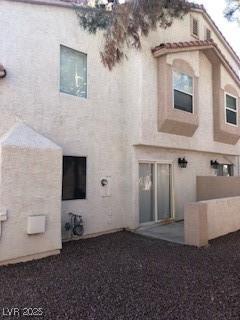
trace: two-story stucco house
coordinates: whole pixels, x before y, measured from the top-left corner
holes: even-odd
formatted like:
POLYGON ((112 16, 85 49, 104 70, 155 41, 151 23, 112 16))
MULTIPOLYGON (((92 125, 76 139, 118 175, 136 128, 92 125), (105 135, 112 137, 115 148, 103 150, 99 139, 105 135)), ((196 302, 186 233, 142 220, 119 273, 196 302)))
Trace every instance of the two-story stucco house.
POLYGON ((238 76, 240 68, 240 60, 211 18, 202 6, 193 5, 191 11, 181 19, 176 19, 170 28, 156 30, 142 40, 142 51, 128 50, 128 58, 111 71, 104 67, 100 60, 99 50, 103 44, 102 33, 92 35, 80 28, 75 11, 69 2, 57 0, 1 0, 0 5, 0 62, 7 75, 0 80, 0 142, 1 152, 0 207, 3 208, 0 237, 0 261, 13 260, 25 256, 30 257, 53 253, 61 247, 60 224, 63 240, 70 236, 65 224, 69 222, 69 212, 81 214, 84 220, 84 236, 96 235, 124 228, 135 229, 144 224, 183 219, 184 204, 196 200, 196 176, 239 175, 240 136, 239 115, 240 80, 238 76), (17 249, 10 253, 8 248, 12 245, 17 249), (36 214, 39 221, 31 221, 36 214))

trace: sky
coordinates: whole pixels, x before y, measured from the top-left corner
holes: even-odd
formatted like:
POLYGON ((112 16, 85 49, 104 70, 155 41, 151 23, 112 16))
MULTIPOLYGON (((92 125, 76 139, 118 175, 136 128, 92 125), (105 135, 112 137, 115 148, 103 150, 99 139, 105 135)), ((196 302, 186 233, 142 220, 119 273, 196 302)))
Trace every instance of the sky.
POLYGON ((240 56, 240 25, 237 24, 237 22, 229 22, 224 16, 223 12, 226 6, 226 4, 225 0, 193 0, 193 2, 201 4, 203 4, 207 11, 210 15, 219 28, 230 44, 239 56, 240 56))

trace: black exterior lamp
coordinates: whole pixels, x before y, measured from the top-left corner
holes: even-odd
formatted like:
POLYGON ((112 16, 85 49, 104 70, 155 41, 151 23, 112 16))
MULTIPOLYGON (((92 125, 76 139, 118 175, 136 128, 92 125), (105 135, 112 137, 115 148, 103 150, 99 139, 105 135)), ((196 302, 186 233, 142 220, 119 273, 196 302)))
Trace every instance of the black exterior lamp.
POLYGON ((180 168, 186 168, 188 163, 188 161, 184 158, 186 157, 182 158, 178 158, 178 164, 180 168))
POLYGON ((219 162, 217 160, 213 161, 215 160, 211 160, 210 163, 211 167, 215 169, 218 169, 219 165, 219 162))
POLYGON ((101 185, 104 187, 108 185, 108 180, 104 178, 101 180, 101 185))
POLYGON ((5 78, 7 74, 6 69, 2 66, 4 65, 0 64, 0 79, 3 78, 5 78))

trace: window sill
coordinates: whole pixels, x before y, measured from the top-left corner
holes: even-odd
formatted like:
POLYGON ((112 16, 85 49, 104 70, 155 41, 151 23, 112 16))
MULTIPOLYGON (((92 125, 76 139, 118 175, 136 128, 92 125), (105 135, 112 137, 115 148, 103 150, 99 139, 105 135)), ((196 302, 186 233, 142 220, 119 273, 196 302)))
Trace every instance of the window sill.
POLYGON ((199 36, 192 34, 190 35, 197 40, 201 39, 200 38, 199 36))

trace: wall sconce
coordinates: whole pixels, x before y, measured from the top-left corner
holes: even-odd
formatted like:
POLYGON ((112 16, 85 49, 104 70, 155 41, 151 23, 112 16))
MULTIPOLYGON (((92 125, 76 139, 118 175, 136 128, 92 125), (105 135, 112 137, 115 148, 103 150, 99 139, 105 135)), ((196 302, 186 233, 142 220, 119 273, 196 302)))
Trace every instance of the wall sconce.
POLYGON ((1 63, 0 66, 0 78, 2 78, 6 77, 7 73, 5 69, 1 63))
POLYGON ((108 180, 103 178, 102 180, 101 178, 101 184, 103 187, 108 185, 108 180))
POLYGON ((186 157, 182 158, 178 158, 178 164, 180 168, 186 168, 188 163, 188 161, 184 158, 186 157))
POLYGON ((216 159, 215 161, 211 160, 210 163, 211 167, 215 169, 218 169, 219 165, 219 163, 216 159))

